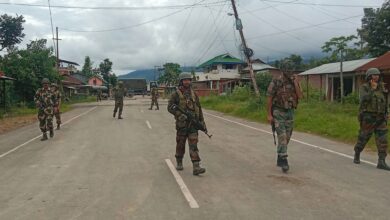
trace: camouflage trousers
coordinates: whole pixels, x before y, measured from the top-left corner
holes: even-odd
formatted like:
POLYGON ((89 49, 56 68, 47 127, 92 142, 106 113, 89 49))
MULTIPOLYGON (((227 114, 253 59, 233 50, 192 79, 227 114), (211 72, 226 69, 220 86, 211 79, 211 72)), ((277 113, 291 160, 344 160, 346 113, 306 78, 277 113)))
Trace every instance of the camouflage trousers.
POLYGON ((51 109, 47 109, 43 110, 39 110, 38 113, 38 117, 40 130, 44 133, 52 129, 53 129, 53 110, 51 109))
POLYGON ((375 139, 378 151, 379 158, 385 158, 387 155, 387 145, 388 147, 387 136, 388 129, 387 126, 387 121, 385 115, 383 114, 365 112, 360 114, 359 119, 360 124, 360 128, 358 137, 357 142, 354 148, 355 152, 362 152, 365 146, 371 137, 374 132, 375 134, 375 139))
POLYGON ((273 115, 278 142, 277 149, 278 156, 285 157, 288 155, 287 152, 287 147, 291 137, 292 136, 294 119, 294 110, 292 109, 287 110, 285 109, 278 108, 274 108, 273 113, 273 115))
POLYGON ((158 99, 156 98, 152 98, 151 107, 149 108, 153 108, 154 104, 155 104, 158 109, 159 107, 158 99))
POLYGON ((61 119, 60 110, 59 109, 54 111, 54 115, 56 119, 56 124, 59 125, 61 124, 61 119))
POLYGON ((185 152, 185 147, 187 139, 188 139, 189 151, 190 157, 192 162, 197 162, 201 160, 199 156, 199 151, 197 146, 198 140, 198 131, 193 129, 184 129, 180 130, 177 130, 176 141, 176 152, 175 157, 178 159, 183 159, 185 152))
POLYGON ((115 103, 114 112, 115 114, 118 110, 119 108, 119 116, 123 115, 122 114, 123 108, 123 104, 124 106, 123 100, 116 100, 115 103))

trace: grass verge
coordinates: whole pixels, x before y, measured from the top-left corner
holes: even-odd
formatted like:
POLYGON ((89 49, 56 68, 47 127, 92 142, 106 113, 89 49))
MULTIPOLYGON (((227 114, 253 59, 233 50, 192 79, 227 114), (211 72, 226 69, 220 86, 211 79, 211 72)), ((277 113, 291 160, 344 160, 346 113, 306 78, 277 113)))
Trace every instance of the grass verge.
MULTIPOLYGON (((321 136, 351 144, 355 144, 358 135, 359 125, 357 120, 358 110, 358 105, 354 104, 344 104, 314 101, 307 102, 302 101, 299 105, 295 113, 295 119, 294 130, 315 134, 321 136)), ((235 116, 259 122, 266 123, 266 97, 256 98, 249 96, 251 98, 235 97, 233 94, 228 96, 216 96, 202 97, 201 100, 202 107, 207 109, 214 110, 225 113, 229 115, 235 116)), ((372 150, 376 150, 375 142, 373 136, 367 146, 372 150)))

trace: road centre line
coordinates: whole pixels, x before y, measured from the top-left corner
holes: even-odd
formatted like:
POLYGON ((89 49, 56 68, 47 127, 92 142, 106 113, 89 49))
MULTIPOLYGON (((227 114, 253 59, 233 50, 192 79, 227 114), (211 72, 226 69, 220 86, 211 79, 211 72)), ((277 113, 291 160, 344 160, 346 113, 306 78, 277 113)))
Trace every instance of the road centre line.
POLYGON ((179 186, 190 207, 193 208, 199 208, 199 206, 197 202, 194 198, 186 185, 180 175, 175 168, 170 159, 165 159, 166 162, 175 179, 179 186))
MULTIPOLYGON (((42 136, 41 134, 27 141, 22 144, 21 144, 6 152, 0 155, 0 158, 2 158, 17 150, 22 147, 27 145, 28 144, 41 137, 42 136)), ((87 114, 97 108, 97 106, 94 107, 85 112, 70 119, 63 123, 62 124, 63 126, 80 117, 87 114)))
POLYGON ((149 129, 152 129, 152 127, 149 121, 147 120, 146 119, 146 123, 149 129))
MULTIPOLYGON (((334 151, 330 149, 312 144, 306 142, 291 138, 291 142, 292 141, 314 148, 330 153, 344 157, 349 159, 353 159, 353 156, 348 155, 340 152, 334 151)), ((272 132, 261 129, 254 127, 238 122, 228 119, 212 114, 205 112, 204 113, 204 114, 223 120, 229 122, 245 127, 255 130, 272 135, 272 132)), ((361 162, 374 166, 378 165, 377 164, 366 160, 361 160, 361 162)))

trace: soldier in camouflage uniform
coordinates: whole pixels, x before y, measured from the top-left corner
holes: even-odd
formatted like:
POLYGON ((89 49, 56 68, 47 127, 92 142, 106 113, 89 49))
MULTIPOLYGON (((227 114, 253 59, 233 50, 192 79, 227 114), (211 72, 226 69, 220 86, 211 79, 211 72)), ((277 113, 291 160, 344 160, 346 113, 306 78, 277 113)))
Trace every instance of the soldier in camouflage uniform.
POLYGON ((176 138, 176 153, 175 155, 177 164, 176 169, 179 170, 183 170, 183 157, 185 153, 185 147, 187 139, 189 144, 189 152, 193 166, 193 175, 198 175, 206 172, 206 170, 200 166, 200 162, 199 151, 197 146, 198 140, 198 130, 192 126, 186 115, 177 110, 177 107, 188 111, 194 115, 203 125, 207 133, 207 131, 199 99, 191 87, 191 82, 192 78, 191 74, 182 73, 179 77, 180 81, 178 89, 172 95, 168 103, 168 111, 175 116, 176 124, 176 131, 177 129, 176 138))
POLYGON ((49 80, 45 78, 42 81, 43 88, 38 89, 34 97, 34 101, 38 110, 39 108, 38 113, 39 125, 41 130, 43 134, 41 141, 44 141, 48 139, 46 132, 49 130, 50 132, 50 137, 54 137, 53 124, 53 109, 56 103, 56 100, 54 95, 50 89, 49 84, 49 80))
POLYGON ((293 133, 294 112, 298 104, 298 100, 302 98, 302 93, 297 76, 292 74, 292 66, 289 61, 285 61, 282 65, 282 76, 272 80, 267 91, 267 119, 270 124, 274 123, 278 141, 277 150, 277 166, 281 167, 283 172, 287 172, 289 170, 289 166, 287 158, 287 146, 293 133))
POLYGON ((115 103, 115 107, 113 113, 113 115, 114 119, 119 108, 118 120, 119 119, 123 119, 122 116, 123 107, 124 103, 124 97, 126 93, 124 86, 122 81, 119 81, 117 87, 115 87, 113 91, 114 93, 115 103))
POLYGON ((56 83, 52 83, 51 86, 52 91, 54 95, 56 101, 53 109, 55 118, 56 118, 57 130, 60 130, 61 121, 60 110, 61 99, 62 97, 60 90, 58 89, 58 85, 56 83))
POLYGON ((149 110, 153 110, 152 109, 154 105, 155 103, 156 105, 156 109, 154 110, 159 110, 159 106, 158 101, 159 96, 158 89, 156 84, 153 84, 151 90, 151 97, 152 101, 151 106, 149 109, 149 110))
POLYGON ((366 73, 366 81, 360 88, 360 102, 359 115, 360 129, 357 142, 354 149, 355 150, 354 163, 359 164, 360 162, 360 154, 374 132, 378 151, 378 161, 377 168, 379 169, 390 170, 390 167, 386 164, 385 159, 387 155, 387 134, 388 130, 387 126, 388 114, 388 104, 387 100, 388 92, 380 78, 380 71, 376 68, 370 68, 366 73))

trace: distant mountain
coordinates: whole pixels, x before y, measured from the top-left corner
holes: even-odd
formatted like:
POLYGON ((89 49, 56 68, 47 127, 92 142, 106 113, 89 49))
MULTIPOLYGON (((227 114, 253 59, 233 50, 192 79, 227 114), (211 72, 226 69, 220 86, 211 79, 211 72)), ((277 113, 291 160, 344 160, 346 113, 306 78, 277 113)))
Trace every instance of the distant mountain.
MULTIPOLYGON (((136 70, 127 74, 122 75, 118 76, 118 79, 134 78, 135 79, 145 79, 149 82, 150 81, 154 81, 158 80, 158 74, 160 74, 153 69, 144 69, 142 70, 136 70)), ((191 72, 194 68, 194 70, 200 72, 204 70, 200 69, 197 69, 194 67, 181 67, 181 71, 184 72, 191 72)))

